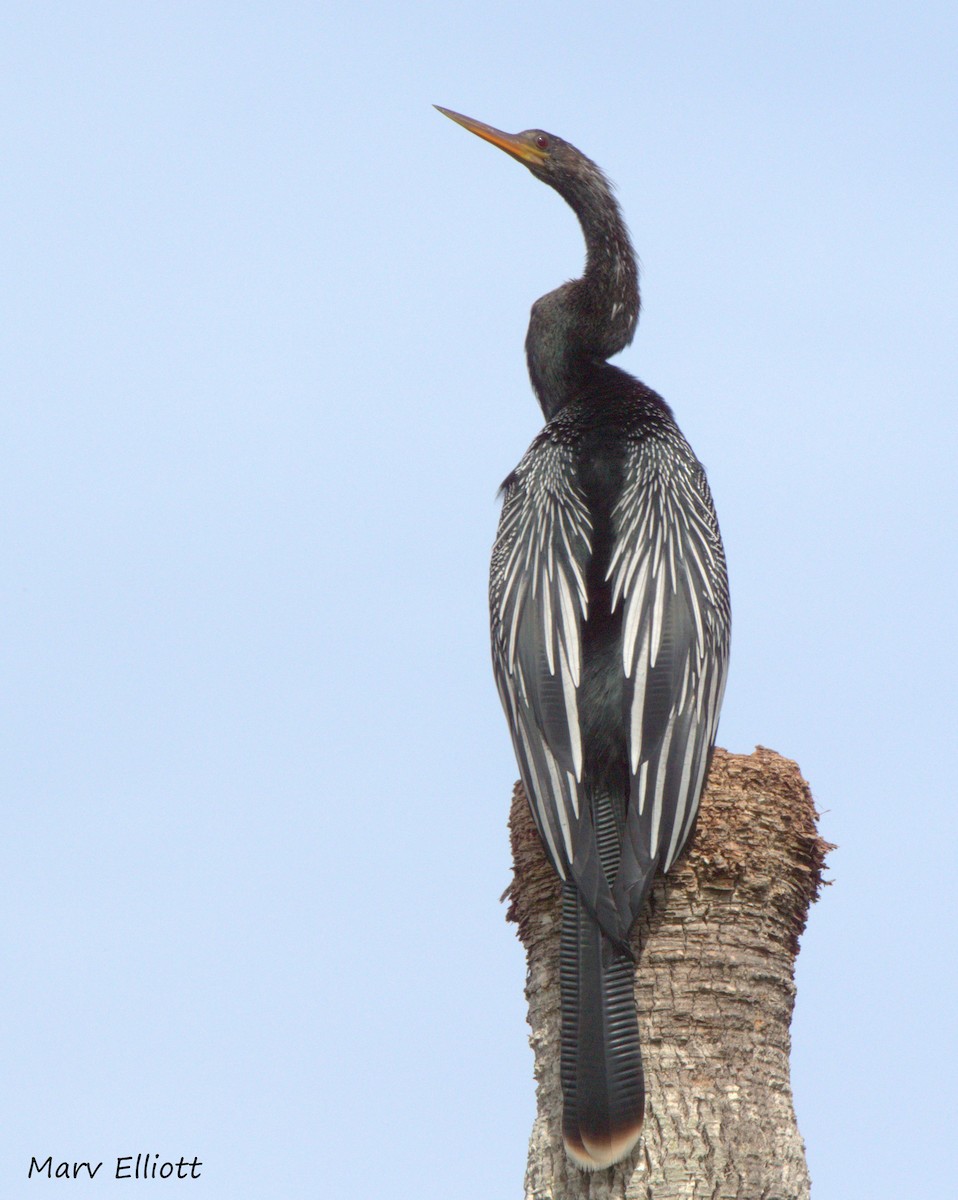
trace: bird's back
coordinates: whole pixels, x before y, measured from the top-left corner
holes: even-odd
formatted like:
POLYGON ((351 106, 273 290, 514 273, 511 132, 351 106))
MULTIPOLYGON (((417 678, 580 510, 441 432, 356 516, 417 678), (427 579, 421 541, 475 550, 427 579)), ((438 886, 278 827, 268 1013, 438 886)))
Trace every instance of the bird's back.
POLYGON ((505 501, 492 564, 491 593, 494 662, 524 780, 551 859, 562 877, 575 879, 608 935, 624 943, 657 867, 666 868, 680 852, 690 832, 715 729, 727 654, 728 612, 723 553, 704 473, 662 398, 617 367, 596 363, 577 398, 547 424, 504 485, 505 501), (596 797, 610 796, 617 840, 626 852, 616 856, 614 878, 600 864, 596 797), (692 703, 694 683, 714 681, 713 706, 692 703), (563 647, 571 647, 569 671, 564 671, 563 647))

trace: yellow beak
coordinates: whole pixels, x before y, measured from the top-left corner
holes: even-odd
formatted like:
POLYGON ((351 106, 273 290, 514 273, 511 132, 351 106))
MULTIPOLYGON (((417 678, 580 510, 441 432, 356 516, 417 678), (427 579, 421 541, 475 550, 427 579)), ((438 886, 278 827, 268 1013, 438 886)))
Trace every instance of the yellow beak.
POLYGON ((495 128, 442 107, 435 104, 437 110, 473 133, 503 150, 526 165, 539 165, 549 156, 524 135, 507 134, 495 128))

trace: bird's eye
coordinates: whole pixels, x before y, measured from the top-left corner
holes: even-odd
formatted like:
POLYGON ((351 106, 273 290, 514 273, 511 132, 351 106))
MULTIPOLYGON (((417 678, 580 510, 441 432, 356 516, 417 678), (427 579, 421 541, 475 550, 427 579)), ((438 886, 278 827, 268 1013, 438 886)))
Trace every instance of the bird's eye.
POLYGON ((547 150, 550 144, 547 136, 543 134, 538 134, 535 139, 536 146, 541 150, 547 150))

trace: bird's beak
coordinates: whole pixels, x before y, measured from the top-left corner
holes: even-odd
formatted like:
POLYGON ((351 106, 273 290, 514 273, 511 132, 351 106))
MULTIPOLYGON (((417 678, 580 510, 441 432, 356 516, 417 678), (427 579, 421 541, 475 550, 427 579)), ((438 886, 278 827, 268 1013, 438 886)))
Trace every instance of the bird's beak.
POLYGON ((539 165, 547 158, 547 154, 521 135, 508 134, 483 123, 437 105, 434 105, 437 110, 473 133, 503 150, 527 166, 539 165))

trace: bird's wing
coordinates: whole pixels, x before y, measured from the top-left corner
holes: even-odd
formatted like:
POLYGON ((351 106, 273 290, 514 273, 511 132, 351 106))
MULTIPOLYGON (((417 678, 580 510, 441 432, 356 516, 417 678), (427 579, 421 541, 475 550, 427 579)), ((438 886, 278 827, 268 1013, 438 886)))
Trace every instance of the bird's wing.
POLYGON ((591 524, 584 499, 576 484, 571 453, 556 441, 540 435, 504 486, 504 503, 493 554, 490 587, 493 657, 497 684, 509 723, 522 778, 547 852, 561 878, 566 878, 574 858, 580 815, 586 819, 581 790, 583 755, 578 706, 582 664, 581 626, 587 614, 586 572, 591 552, 591 524))
POLYGON ((623 491, 613 513, 613 546, 607 577, 612 590, 612 609, 622 608, 622 665, 625 672, 631 791, 621 863, 615 886, 617 906, 637 911, 652 859, 665 872, 679 855, 691 832, 715 737, 727 668, 729 621, 724 555, 704 470, 689 450, 676 456, 674 445, 666 458, 657 439, 637 439, 629 445, 623 491))

